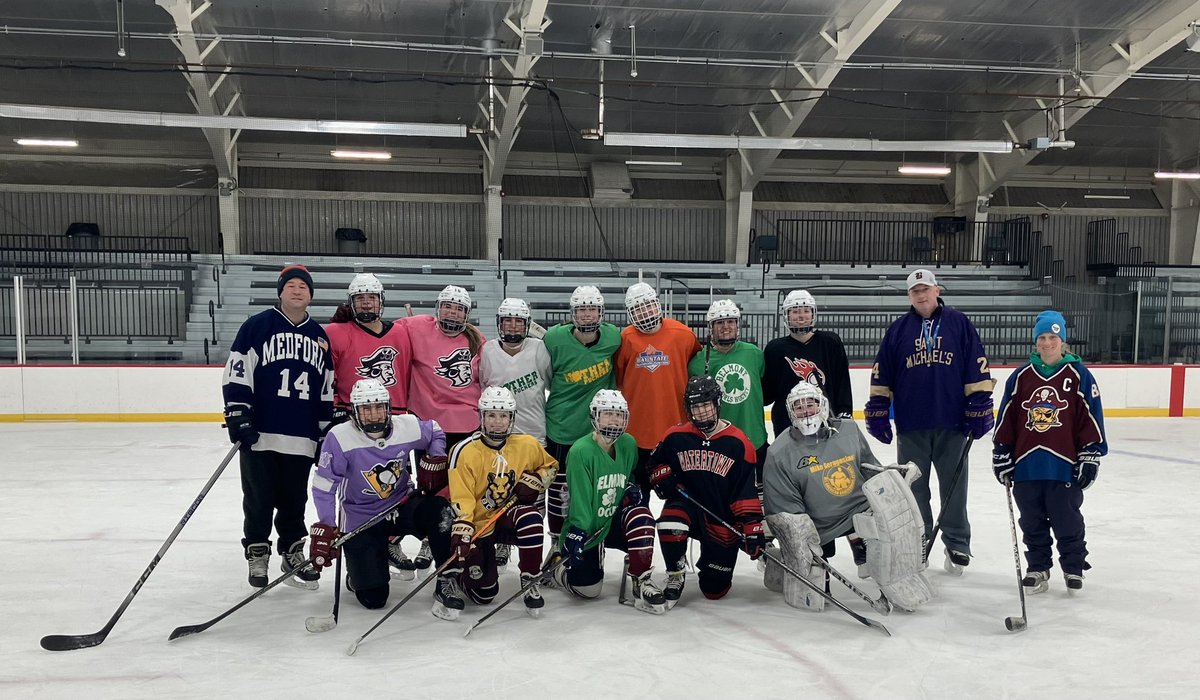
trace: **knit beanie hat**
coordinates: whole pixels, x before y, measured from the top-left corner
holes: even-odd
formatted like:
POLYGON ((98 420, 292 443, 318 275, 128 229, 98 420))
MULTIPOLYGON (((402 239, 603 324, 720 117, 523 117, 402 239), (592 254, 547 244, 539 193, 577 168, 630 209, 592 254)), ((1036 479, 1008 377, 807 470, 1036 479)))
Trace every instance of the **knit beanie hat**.
POLYGON ((1033 339, 1035 343, 1039 335, 1047 333, 1052 333, 1057 335, 1061 338, 1063 342, 1067 342, 1067 329, 1064 316, 1059 312, 1051 310, 1047 310, 1040 313, 1036 320, 1033 331, 1033 339))
POLYGON ((277 296, 282 296, 283 289, 289 280, 294 279, 299 279, 306 284, 312 298, 314 291, 314 285, 312 277, 306 268, 301 265, 291 265, 282 269, 277 282, 277 296))

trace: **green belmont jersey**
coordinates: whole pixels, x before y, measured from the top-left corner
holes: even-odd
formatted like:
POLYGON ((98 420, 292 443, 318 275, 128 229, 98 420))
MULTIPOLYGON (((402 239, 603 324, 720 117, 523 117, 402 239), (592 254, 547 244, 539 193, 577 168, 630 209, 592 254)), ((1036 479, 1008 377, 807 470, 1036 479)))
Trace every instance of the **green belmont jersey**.
POLYGON ((762 386, 762 379, 765 365, 763 351, 756 346, 739 340, 727 354, 707 347, 699 352, 690 362, 688 367, 690 376, 699 376, 705 373, 706 355, 708 359, 708 375, 714 377, 723 390, 721 417, 728 420, 742 431, 756 448, 767 443, 762 386))
POLYGON ((610 456, 589 433, 573 443, 568 454, 567 489, 569 496, 569 508, 562 532, 562 538, 573 526, 584 530, 592 540, 589 549, 604 541, 623 497, 627 481, 637 459, 638 449, 635 439, 629 434, 622 434, 614 444, 614 456, 610 456), (600 535, 592 538, 599 531, 600 535))
POLYGON ((590 346, 583 345, 573 334, 573 326, 568 322, 549 329, 542 340, 550 356, 553 372, 545 409, 547 438, 557 443, 568 446, 591 431, 590 402, 598 390, 615 388, 615 379, 613 357, 621 344, 620 330, 613 324, 601 323, 597 342, 590 346))

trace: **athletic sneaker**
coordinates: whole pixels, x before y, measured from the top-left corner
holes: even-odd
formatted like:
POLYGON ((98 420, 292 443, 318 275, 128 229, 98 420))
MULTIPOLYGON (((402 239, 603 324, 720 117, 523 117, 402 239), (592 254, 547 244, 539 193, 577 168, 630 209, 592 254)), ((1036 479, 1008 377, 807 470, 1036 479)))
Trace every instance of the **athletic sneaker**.
POLYGON ((245 556, 249 567, 248 582, 253 588, 265 588, 268 584, 268 568, 270 553, 270 543, 257 543, 246 546, 245 556))
POLYGON ((1025 589, 1026 594, 1039 594, 1047 591, 1049 586, 1049 572, 1042 570, 1029 570, 1022 580, 1022 584, 1025 589))

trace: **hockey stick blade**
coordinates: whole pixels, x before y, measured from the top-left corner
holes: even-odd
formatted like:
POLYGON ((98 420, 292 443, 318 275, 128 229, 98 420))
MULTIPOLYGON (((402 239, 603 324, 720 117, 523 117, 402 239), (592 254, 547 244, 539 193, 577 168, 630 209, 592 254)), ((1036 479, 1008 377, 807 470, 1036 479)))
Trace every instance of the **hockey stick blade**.
POLYGON ((1022 617, 1007 617, 1005 620, 1005 624, 1008 631, 1013 632, 1024 631, 1027 627, 1027 620, 1022 617))
POLYGON ((360 640, 356 640, 347 648, 346 653, 349 656, 353 656, 357 650, 360 640))
POLYGON ((60 651, 73 650, 97 646, 105 640, 108 629, 97 633, 78 635, 47 635, 40 640, 40 644, 43 649, 50 651, 60 651))
POLYGON ((305 622, 305 626, 308 632, 313 633, 319 633, 328 631, 334 629, 337 624, 336 618, 331 614, 329 615, 308 617, 305 622))

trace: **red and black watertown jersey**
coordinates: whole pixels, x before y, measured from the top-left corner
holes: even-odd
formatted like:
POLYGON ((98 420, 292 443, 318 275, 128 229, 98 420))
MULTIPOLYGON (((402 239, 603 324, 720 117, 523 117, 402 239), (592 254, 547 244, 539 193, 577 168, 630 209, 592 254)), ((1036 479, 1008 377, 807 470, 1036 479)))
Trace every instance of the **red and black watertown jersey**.
MULTIPOLYGON (((742 431, 731 424, 708 438, 689 422, 673 426, 662 438, 649 459, 650 468, 662 464, 670 465, 688 495, 728 522, 739 524, 761 520, 763 515, 755 486, 755 449, 742 431)), ((715 530, 725 530, 718 524, 715 530)))

